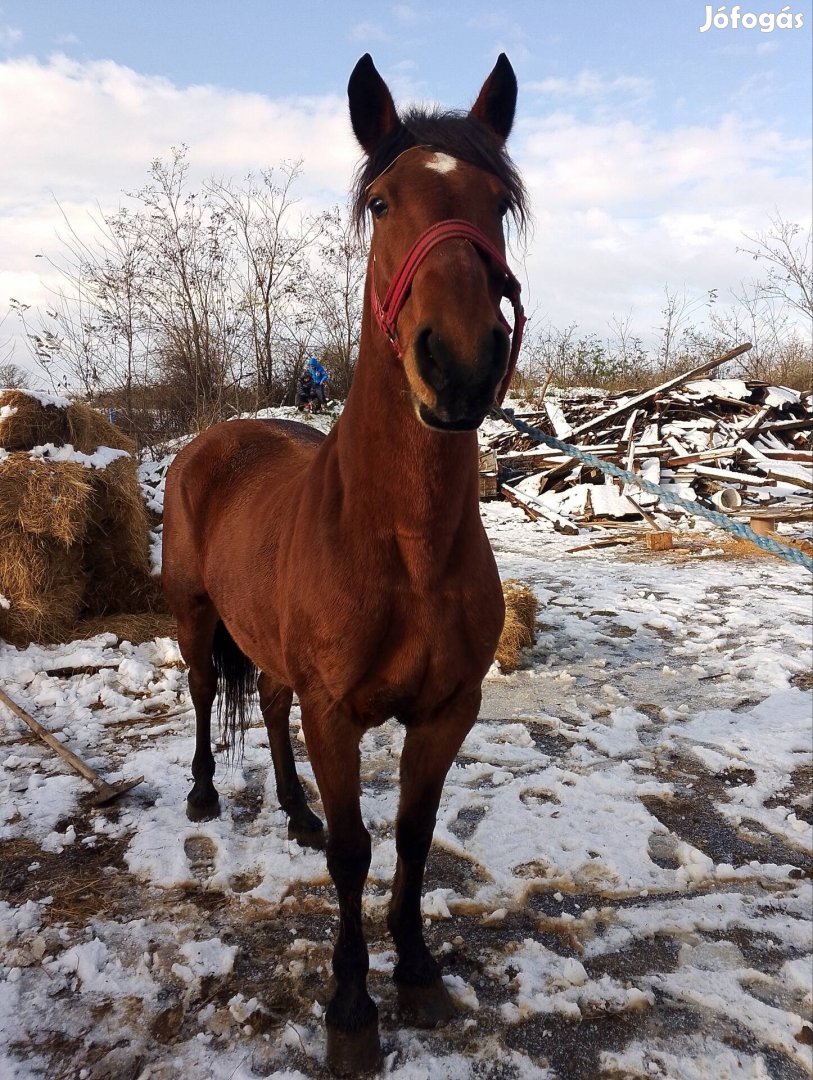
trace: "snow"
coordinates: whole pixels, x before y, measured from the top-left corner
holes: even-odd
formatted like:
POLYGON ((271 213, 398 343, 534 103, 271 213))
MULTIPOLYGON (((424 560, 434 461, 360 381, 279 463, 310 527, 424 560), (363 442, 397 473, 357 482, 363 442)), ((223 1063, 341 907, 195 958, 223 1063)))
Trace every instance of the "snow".
MULTIPOLYGON (((27 389, 13 389, 12 392, 16 394, 21 393, 28 397, 35 399, 43 406, 51 406, 61 408, 67 408, 71 406, 71 401, 63 396, 26 388, 27 389)), ((5 392, 0 389, 0 393, 5 392)))
MULTIPOLYGON (((813 1057, 803 1032, 813 1000, 811 969, 810 793, 800 781, 811 762, 811 589, 805 573, 780 561, 569 550, 575 544, 499 501, 481 508, 503 578, 518 578, 533 588, 541 604, 537 639, 524 670, 487 678, 480 717, 448 773, 421 910, 459 1014, 442 1032, 416 1032, 395 1023, 391 973, 396 958, 384 923, 395 858, 393 835, 402 729, 394 722, 368 733, 362 743, 363 813, 373 837, 373 859, 364 899, 373 995, 380 1001, 386 1074, 401 1078, 501 1076, 557 1078, 568 1075, 555 1053, 572 1053, 585 1076, 758 1080, 812 1069, 813 1057), (622 1027, 594 1029, 589 1046, 578 1041, 588 1025, 614 1017, 622 1027)), ((192 824, 183 813, 194 746, 194 723, 177 643, 166 637, 135 646, 104 633, 89 641, 20 650, 0 644, 0 681, 5 691, 110 780, 146 778, 116 805, 90 811, 86 784, 12 716, 0 711, 0 1076, 28 1080, 61 1070, 72 1075, 210 1078, 319 1076, 336 906, 323 855, 290 841, 277 799, 265 732, 257 713, 240 763, 217 762, 222 816, 192 824)), ((296 704, 291 725, 300 776, 315 791, 296 704)), ((159 507, 165 462, 142 471, 159 507)))
POLYGON ((89 469, 103 469, 117 459, 130 456, 128 451, 106 447, 100 447, 90 455, 76 450, 71 444, 57 445, 49 443, 34 447, 28 453, 32 459, 60 462, 71 462, 80 464, 89 469))

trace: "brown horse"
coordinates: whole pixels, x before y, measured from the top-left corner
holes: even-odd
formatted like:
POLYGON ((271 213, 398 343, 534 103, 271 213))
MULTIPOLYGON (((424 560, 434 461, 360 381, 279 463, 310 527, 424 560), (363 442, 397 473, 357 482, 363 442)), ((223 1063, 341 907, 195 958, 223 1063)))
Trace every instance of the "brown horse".
POLYGON ((360 741, 365 731, 393 716, 406 726, 396 833, 397 862, 388 922, 399 955, 394 976, 405 1021, 431 1027, 453 1012, 437 966, 423 939, 419 897, 445 775, 478 714, 482 680, 493 658, 505 615, 496 565, 479 516, 477 428, 506 381, 510 359, 515 359, 522 319, 516 280, 504 261, 503 217, 509 211, 522 228, 526 214, 524 188, 503 147, 513 122, 517 86, 511 65, 502 54, 468 114, 413 111, 400 118, 386 85, 366 55, 352 72, 348 89, 352 127, 366 155, 357 177, 355 211, 360 223, 368 210, 373 226, 357 372, 343 414, 327 438, 296 422, 238 420, 213 426, 181 451, 167 475, 162 576, 186 662, 197 727, 187 814, 193 821, 215 816, 219 809, 210 739, 211 710, 220 687, 232 744, 239 739, 256 678, 273 760, 278 796, 294 838, 321 847, 323 825, 309 808, 295 766, 287 724, 294 691, 300 700, 304 736, 328 823, 327 864, 338 894, 340 924, 334 954, 335 992, 326 1011, 329 1063, 340 1074, 375 1068, 380 1055, 376 1006, 367 991, 368 954, 362 930, 362 894, 372 847, 360 813, 360 741), (505 295, 515 304, 514 344, 499 304, 505 295))

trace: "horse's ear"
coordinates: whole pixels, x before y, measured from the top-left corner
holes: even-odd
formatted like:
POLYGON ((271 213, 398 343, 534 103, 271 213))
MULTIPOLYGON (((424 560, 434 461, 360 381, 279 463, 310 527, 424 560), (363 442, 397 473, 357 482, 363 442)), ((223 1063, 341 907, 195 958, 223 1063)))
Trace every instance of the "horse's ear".
POLYGON ((390 91, 375 67, 370 54, 365 54, 357 63, 349 79, 348 92, 351 122, 355 136, 365 152, 370 155, 381 140, 397 128, 400 122, 390 91))
POLYGON ((517 81, 512 67, 506 55, 501 53, 492 71, 484 83, 475 104, 470 111, 470 115, 485 123, 496 135, 501 142, 505 142, 512 128, 517 100, 517 81))

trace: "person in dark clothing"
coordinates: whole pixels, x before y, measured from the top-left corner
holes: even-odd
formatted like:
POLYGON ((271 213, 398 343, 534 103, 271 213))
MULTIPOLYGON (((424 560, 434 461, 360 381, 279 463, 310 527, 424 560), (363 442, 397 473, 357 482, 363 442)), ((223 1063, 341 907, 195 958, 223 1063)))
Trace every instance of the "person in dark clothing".
POLYGON ((314 399, 314 385, 312 377, 308 371, 304 371, 298 377, 296 387, 295 405, 299 411, 303 411, 314 399))

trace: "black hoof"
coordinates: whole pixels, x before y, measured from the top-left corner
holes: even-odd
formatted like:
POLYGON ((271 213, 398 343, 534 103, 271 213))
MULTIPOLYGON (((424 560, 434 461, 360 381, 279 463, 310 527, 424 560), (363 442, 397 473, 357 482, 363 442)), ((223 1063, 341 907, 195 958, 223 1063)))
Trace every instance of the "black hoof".
POLYGON ((203 799, 194 797, 192 792, 187 798, 186 809, 186 813, 189 820, 193 822, 198 822, 215 819, 220 816, 220 801, 216 792, 213 799, 210 797, 203 799))
POLYGON ((382 1058, 377 1023, 373 1023, 356 1032, 346 1032, 327 1024, 327 1064, 334 1074, 342 1077, 375 1072, 379 1069, 382 1058))
POLYGON ((397 983, 397 995, 399 1008, 405 1025, 428 1029, 445 1024, 455 1015, 455 1006, 441 978, 427 986, 421 986, 397 983))
POLYGON ((302 846, 317 850, 323 850, 326 846, 326 834, 325 830, 321 825, 316 829, 306 829, 298 827, 289 822, 288 831, 288 839, 295 841, 302 846))

